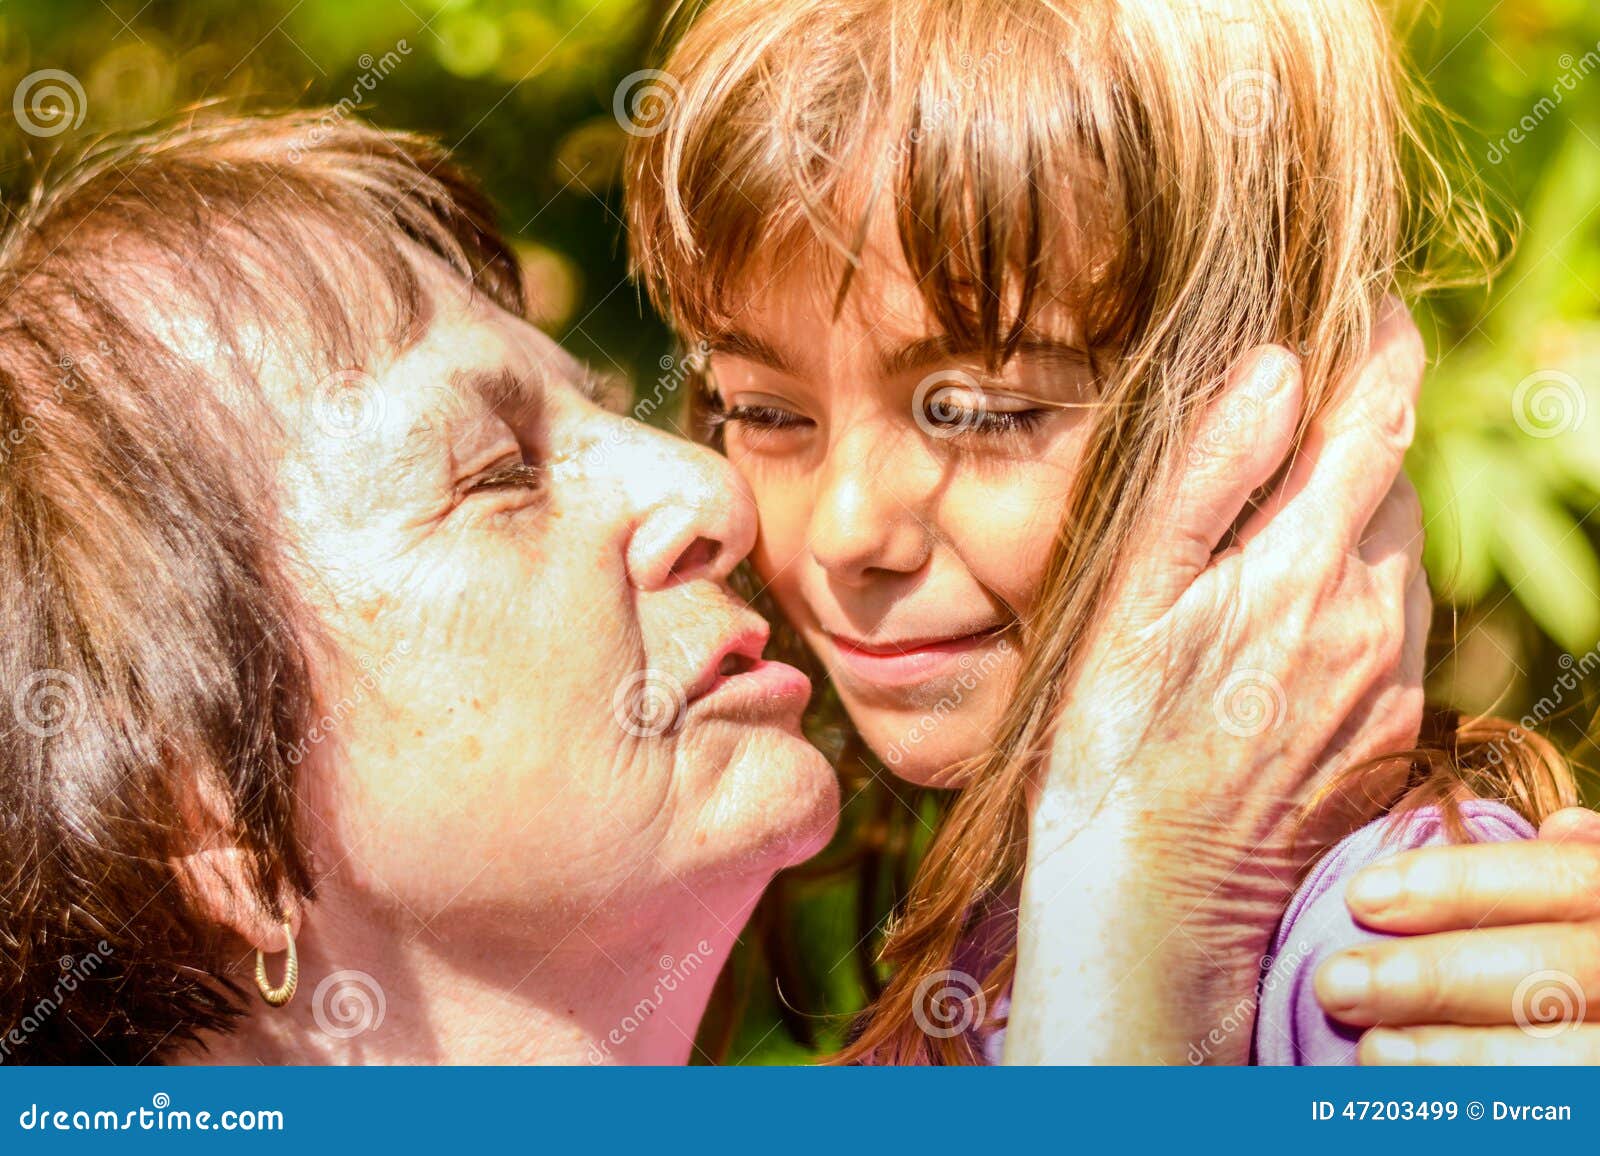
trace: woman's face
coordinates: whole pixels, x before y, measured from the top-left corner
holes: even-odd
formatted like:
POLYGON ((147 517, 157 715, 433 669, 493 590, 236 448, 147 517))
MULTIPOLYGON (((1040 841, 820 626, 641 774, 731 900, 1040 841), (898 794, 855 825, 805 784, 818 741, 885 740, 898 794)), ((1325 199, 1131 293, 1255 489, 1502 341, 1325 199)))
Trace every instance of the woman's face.
POLYGON ((712 382, 724 413, 726 453, 755 495, 761 523, 753 563, 786 615, 823 662, 863 737, 894 772, 916 783, 946 783, 952 765, 991 746, 1021 663, 1017 619, 1033 609, 1082 449, 1093 392, 1092 370, 1069 325, 1039 333, 999 372, 990 375, 974 351, 955 348, 930 324, 907 268, 887 243, 869 250, 843 311, 835 320, 828 281, 799 266, 760 285, 734 329, 712 340, 712 382))
POLYGON ((437 314, 422 341, 370 376, 339 374, 287 402, 295 440, 281 466, 290 538, 307 565, 311 603, 336 643, 338 670, 322 670, 324 716, 303 758, 315 790, 311 836, 320 863, 407 928, 473 927, 485 916, 515 930, 637 935, 642 906, 692 903, 747 902, 775 869, 808 857, 829 837, 838 794, 832 769, 797 729, 809 687, 793 668, 759 660, 767 624, 730 594, 723 580, 752 544, 755 519, 748 494, 716 455, 606 412, 586 396, 584 370, 535 329, 429 268, 437 314))

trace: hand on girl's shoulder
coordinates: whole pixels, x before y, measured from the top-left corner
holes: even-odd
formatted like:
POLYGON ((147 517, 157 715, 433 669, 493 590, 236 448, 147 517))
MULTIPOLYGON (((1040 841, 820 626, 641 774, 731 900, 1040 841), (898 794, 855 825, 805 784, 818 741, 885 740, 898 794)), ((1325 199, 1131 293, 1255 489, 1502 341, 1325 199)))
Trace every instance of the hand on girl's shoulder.
MULTIPOLYGON (((1263 967, 1255 1027, 1254 1062, 1264 1065, 1353 1065, 1362 1028, 1347 1027, 1328 1017, 1316 998, 1313 981, 1318 968, 1336 952, 1391 936, 1362 927, 1351 915, 1345 902, 1345 885, 1361 869, 1406 850, 1454 842, 1439 807, 1429 805, 1395 818, 1376 819, 1347 837, 1317 863, 1290 902, 1263 967)), ((1471 842, 1501 842, 1536 838, 1536 831, 1526 820, 1501 802, 1471 799, 1459 805, 1460 822, 1471 842)))

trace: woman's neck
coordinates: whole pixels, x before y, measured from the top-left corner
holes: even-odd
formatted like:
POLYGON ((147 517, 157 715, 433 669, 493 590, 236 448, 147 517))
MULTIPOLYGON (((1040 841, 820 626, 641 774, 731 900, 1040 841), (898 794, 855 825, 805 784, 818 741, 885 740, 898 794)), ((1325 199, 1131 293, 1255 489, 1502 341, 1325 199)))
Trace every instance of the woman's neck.
MULTIPOLYGON (((692 903, 665 926, 658 923, 623 934, 577 919, 563 934, 513 938, 467 917, 440 918, 421 928, 362 927, 352 914, 325 900, 308 908, 298 945, 302 975, 295 998, 283 1008, 268 1007, 254 995, 252 979, 244 980, 250 1004, 236 1031, 213 1035, 174 1059, 201 1064, 683 1064, 693 1055, 695 1034, 713 985, 758 894, 729 905, 692 903)), ((268 959, 269 980, 279 980, 283 956, 268 959)), ((239 961, 237 974, 251 976, 254 954, 239 961)))

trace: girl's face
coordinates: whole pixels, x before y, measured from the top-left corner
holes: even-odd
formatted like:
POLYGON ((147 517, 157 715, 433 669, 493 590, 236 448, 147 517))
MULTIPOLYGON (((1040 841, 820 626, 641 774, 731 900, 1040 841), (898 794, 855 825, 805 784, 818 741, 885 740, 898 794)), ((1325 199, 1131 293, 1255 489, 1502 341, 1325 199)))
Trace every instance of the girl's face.
POLYGON ((978 351, 961 349, 932 326, 898 250, 881 243, 867 254, 843 311, 835 318, 830 281, 798 262, 755 289, 734 327, 712 338, 711 378, 723 414, 727 454, 755 493, 761 526, 751 562, 791 623, 821 658, 864 739, 895 773, 915 783, 947 785, 959 761, 981 753, 993 742, 1021 663, 1020 621, 1034 608, 1086 435, 1094 382, 1089 360, 1070 324, 1044 325, 999 372, 988 373, 978 351))

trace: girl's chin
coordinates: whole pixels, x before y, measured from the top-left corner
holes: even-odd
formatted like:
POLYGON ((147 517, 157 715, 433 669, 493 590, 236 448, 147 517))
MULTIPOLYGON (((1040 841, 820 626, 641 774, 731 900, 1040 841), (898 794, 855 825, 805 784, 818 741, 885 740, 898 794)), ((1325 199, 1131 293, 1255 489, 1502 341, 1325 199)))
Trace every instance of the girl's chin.
POLYGON ((908 733, 901 727, 881 736, 862 731, 874 752, 887 769, 904 781, 921 787, 952 788, 963 786, 970 775, 972 762, 985 752, 968 746, 935 741, 927 738, 917 741, 914 732, 908 733))

